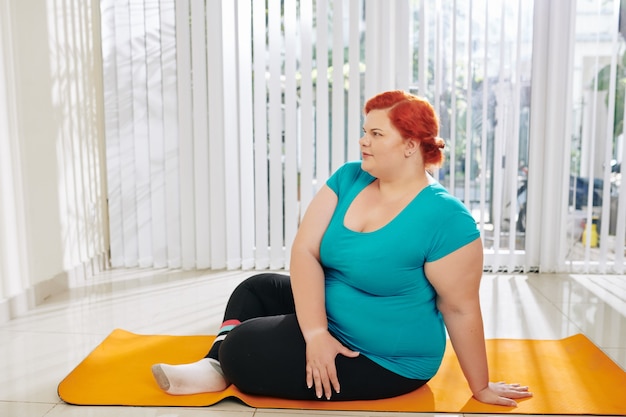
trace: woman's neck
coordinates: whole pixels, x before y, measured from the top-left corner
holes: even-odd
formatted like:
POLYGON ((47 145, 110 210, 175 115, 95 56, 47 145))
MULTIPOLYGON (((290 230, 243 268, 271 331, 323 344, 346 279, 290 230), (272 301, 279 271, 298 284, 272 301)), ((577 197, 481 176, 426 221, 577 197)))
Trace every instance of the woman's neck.
POLYGON ((426 171, 417 172, 417 175, 408 175, 392 179, 377 179, 377 187, 382 197, 389 200, 395 200, 411 194, 415 195, 430 183, 430 178, 426 171))

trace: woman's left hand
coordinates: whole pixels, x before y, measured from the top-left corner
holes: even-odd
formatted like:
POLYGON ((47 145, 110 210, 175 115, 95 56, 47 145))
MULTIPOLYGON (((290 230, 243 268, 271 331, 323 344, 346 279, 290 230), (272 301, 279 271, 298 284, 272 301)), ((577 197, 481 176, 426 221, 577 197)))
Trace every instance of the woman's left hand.
POLYGON ((488 387, 473 395, 479 401, 489 404, 499 405, 513 407, 517 407, 517 402, 512 399, 517 399, 530 397, 533 395, 527 386, 522 386, 519 384, 509 384, 502 382, 498 382, 496 383, 490 382, 488 387))

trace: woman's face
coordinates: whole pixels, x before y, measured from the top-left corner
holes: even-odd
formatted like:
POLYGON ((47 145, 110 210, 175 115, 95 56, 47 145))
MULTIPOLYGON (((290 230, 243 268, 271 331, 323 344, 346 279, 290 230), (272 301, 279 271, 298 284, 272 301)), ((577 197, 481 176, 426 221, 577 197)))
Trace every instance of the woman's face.
POLYGON ((400 133, 392 124, 387 114, 387 110, 371 110, 365 117, 365 121, 363 127, 364 134, 359 141, 362 158, 362 169, 376 177, 389 173, 398 168, 404 163, 407 150, 407 141, 402 137, 400 133))

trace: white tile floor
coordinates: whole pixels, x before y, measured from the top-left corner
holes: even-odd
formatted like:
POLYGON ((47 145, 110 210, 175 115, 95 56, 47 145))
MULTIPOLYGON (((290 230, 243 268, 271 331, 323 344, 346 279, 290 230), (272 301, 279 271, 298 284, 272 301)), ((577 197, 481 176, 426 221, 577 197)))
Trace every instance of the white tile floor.
MULTIPOLYGON (((217 273, 150 271, 116 271, 97 277, 92 284, 52 298, 26 314, 0 326, 0 417, 107 416, 131 417, 162 416, 231 416, 235 417, 296 415, 303 416, 407 416, 402 413, 358 413, 280 410, 256 410, 229 400, 209 408, 188 408, 80 407, 64 404, 56 394, 57 384, 94 348, 116 327, 139 333, 181 334, 214 334, 218 327, 226 300, 232 289, 252 272, 223 272, 217 273)), ((481 290, 487 338, 521 338, 556 339, 583 332, 626 370, 626 276, 533 275, 486 275, 481 290)))

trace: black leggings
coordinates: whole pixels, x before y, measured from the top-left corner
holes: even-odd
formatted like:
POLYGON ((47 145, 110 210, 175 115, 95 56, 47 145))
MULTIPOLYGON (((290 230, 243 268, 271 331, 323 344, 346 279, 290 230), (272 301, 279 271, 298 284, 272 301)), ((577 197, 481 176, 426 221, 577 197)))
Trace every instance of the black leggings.
MULTIPOLYGON (((215 344, 207 356, 219 360, 226 378, 244 393, 290 399, 310 400, 317 399, 314 388, 306 388, 306 345, 297 321, 289 277, 281 274, 266 273, 253 276, 240 284, 233 292, 226 307, 224 320, 240 320, 240 324, 233 329, 221 343, 215 344)), ((342 388, 340 393, 333 393, 330 400, 361 400, 389 398, 410 392, 425 384, 426 380, 410 379, 391 372, 361 354, 356 359, 338 355, 336 359, 337 375, 342 388)))

